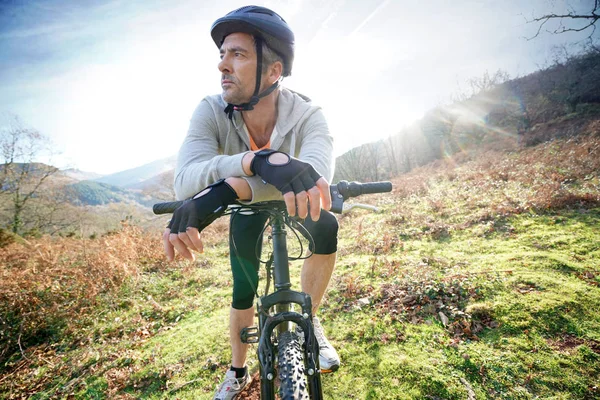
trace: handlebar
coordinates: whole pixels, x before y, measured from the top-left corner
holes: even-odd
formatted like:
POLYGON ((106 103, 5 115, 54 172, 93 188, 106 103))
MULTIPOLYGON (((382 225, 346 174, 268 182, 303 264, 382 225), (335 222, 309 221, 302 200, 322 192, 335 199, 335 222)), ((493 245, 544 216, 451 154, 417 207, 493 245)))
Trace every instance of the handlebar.
POLYGON ((331 212, 342 214, 344 201, 351 197, 359 196, 365 194, 369 194, 390 192, 392 189, 392 185, 389 181, 365 183, 355 182, 348 182, 343 180, 335 184, 331 185, 330 187, 332 202, 331 212))
MULTIPOLYGON (((392 185, 390 181, 365 183, 355 182, 348 182, 343 180, 335 184, 330 185, 330 190, 332 201, 332 205, 331 212, 342 214, 344 201, 349 198, 359 196, 365 194, 383 193, 392 191, 392 185)), ((158 203, 153 205, 153 213, 157 215, 172 213, 179 207, 191 199, 180 201, 158 203)))

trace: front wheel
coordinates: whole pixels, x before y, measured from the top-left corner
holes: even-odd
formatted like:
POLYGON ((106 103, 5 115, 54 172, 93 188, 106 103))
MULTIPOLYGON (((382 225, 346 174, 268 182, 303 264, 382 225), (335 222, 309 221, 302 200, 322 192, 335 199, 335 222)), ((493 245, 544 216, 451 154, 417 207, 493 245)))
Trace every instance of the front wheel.
POLYGON ((278 358, 280 386, 280 396, 281 400, 292 400, 309 399, 306 375, 305 370, 304 355, 299 342, 299 338, 297 334, 290 331, 282 332, 278 339, 278 358))

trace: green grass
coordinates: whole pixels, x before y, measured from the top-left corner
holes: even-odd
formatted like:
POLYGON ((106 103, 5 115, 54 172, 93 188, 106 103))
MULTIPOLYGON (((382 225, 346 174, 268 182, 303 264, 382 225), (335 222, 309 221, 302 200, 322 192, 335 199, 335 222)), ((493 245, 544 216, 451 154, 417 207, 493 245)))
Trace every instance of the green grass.
MULTIPOLYGON (((336 373, 322 377, 326 399, 411 399, 434 398, 452 399, 479 398, 532 399, 539 398, 574 399, 598 397, 600 364, 600 290, 600 246, 596 239, 600 226, 600 208, 581 211, 564 211, 542 215, 524 214, 504 219, 493 228, 474 225, 437 240, 425 236, 388 243, 370 229, 378 218, 386 229, 401 229, 389 212, 381 216, 360 213, 342 219, 341 243, 354 243, 352 252, 342 251, 330 290, 320 313, 331 342, 337 347, 344 366, 336 373), (414 301, 394 307, 403 295, 416 295, 414 301), (358 238, 354 229, 362 222, 363 230, 358 238), (439 311, 448 317, 448 325, 442 323, 439 311)), ((206 251, 196 264, 150 273, 122 288, 118 302, 111 301, 89 322, 84 331, 76 333, 54 349, 50 362, 30 367, 32 380, 45 383, 32 399, 62 398, 71 394, 76 398, 208 399, 230 363, 227 332, 230 285, 226 246, 222 243, 206 251)), ((250 368, 257 367, 254 347, 250 356, 250 368)), ((18 392, 3 382, 5 393, 18 392)))
MULTIPOLYGON (((481 289, 461 309, 471 316, 465 319, 472 327, 479 317, 492 318, 495 322, 473 336, 443 327, 434 309, 421 308, 430 315, 421 323, 400 320, 392 322, 368 309, 353 310, 341 317, 332 312, 332 340, 340 349, 349 346, 351 350, 340 353, 347 364, 326 386, 328 398, 468 398, 468 386, 479 398, 592 398, 598 395, 600 364, 600 317, 595 311, 600 306, 598 242, 596 238, 600 227, 600 210, 572 211, 546 215, 519 215, 503 221, 502 226, 511 228, 480 235, 481 227, 474 226, 443 240, 405 240, 401 251, 385 255, 403 260, 392 280, 404 281, 410 272, 421 277, 420 283, 432 284, 450 276, 471 275, 471 280, 460 282, 472 289, 481 289)), ((357 262, 354 271, 340 272, 359 276, 363 286, 373 287, 375 291, 390 279, 371 279, 372 270, 368 262, 357 262)))

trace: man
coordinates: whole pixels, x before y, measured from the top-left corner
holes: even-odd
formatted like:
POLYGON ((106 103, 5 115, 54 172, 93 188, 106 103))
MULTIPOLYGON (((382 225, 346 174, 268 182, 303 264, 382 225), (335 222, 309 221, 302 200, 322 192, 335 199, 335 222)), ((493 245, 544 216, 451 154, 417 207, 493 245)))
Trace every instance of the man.
MULTIPOLYGON (((315 240, 313 255, 305 261, 301 272, 302 290, 311 295, 315 315, 334 268, 337 248, 337 220, 327 211, 331 206, 329 182, 333 174, 332 138, 320 108, 311 104, 307 98, 279 86, 280 79, 291 74, 294 55, 294 36, 288 25, 278 14, 264 7, 246 6, 231 12, 213 24, 210 34, 220 51, 221 60, 218 66, 221 76, 222 94, 204 98, 194 112, 187 135, 179 153, 175 179, 175 189, 178 199, 194 198, 177 210, 163 236, 163 241, 168 258, 172 260, 177 252, 187 259, 194 260, 193 251, 202 251, 201 231, 224 212, 228 205, 236 201, 249 203, 283 198, 289 214, 305 219, 304 224, 315 240)), ((221 400, 234 398, 251 381, 245 364, 248 345, 240 341, 241 328, 253 325, 254 311, 253 304, 259 264, 255 254, 255 246, 266 220, 262 215, 237 216, 230 223, 231 236, 237 251, 229 251, 234 281, 233 298, 230 315, 230 342, 232 350, 232 364, 214 398, 221 400)), ((340 363, 337 353, 325 337, 317 317, 313 320, 320 349, 320 365, 323 370, 336 370, 340 363)))

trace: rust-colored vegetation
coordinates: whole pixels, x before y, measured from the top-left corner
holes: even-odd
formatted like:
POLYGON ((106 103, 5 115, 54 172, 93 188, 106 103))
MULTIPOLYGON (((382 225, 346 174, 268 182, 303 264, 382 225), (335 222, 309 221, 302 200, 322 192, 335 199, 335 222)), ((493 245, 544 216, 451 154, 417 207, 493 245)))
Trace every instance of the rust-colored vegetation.
POLYGON ((46 236, 26 242, 13 243, 0 249, 0 339, 0 361, 4 362, 17 350, 46 341, 73 330, 97 304, 100 296, 114 294, 127 279, 135 280, 143 270, 158 269, 165 267, 162 247, 156 234, 150 235, 133 226, 124 225, 122 229, 94 240, 46 236))
POLYGON ((490 150, 471 160, 457 163, 457 157, 448 158, 417 169, 394 181, 394 191, 396 204, 390 224, 403 227, 405 235, 427 235, 441 239, 450 232, 487 221, 489 225, 482 235, 501 228, 501 218, 525 212, 541 212, 566 208, 574 209, 585 208, 600 204, 599 178, 600 164, 600 121, 596 121, 594 134, 552 141, 533 147, 518 149, 509 152, 490 150))

